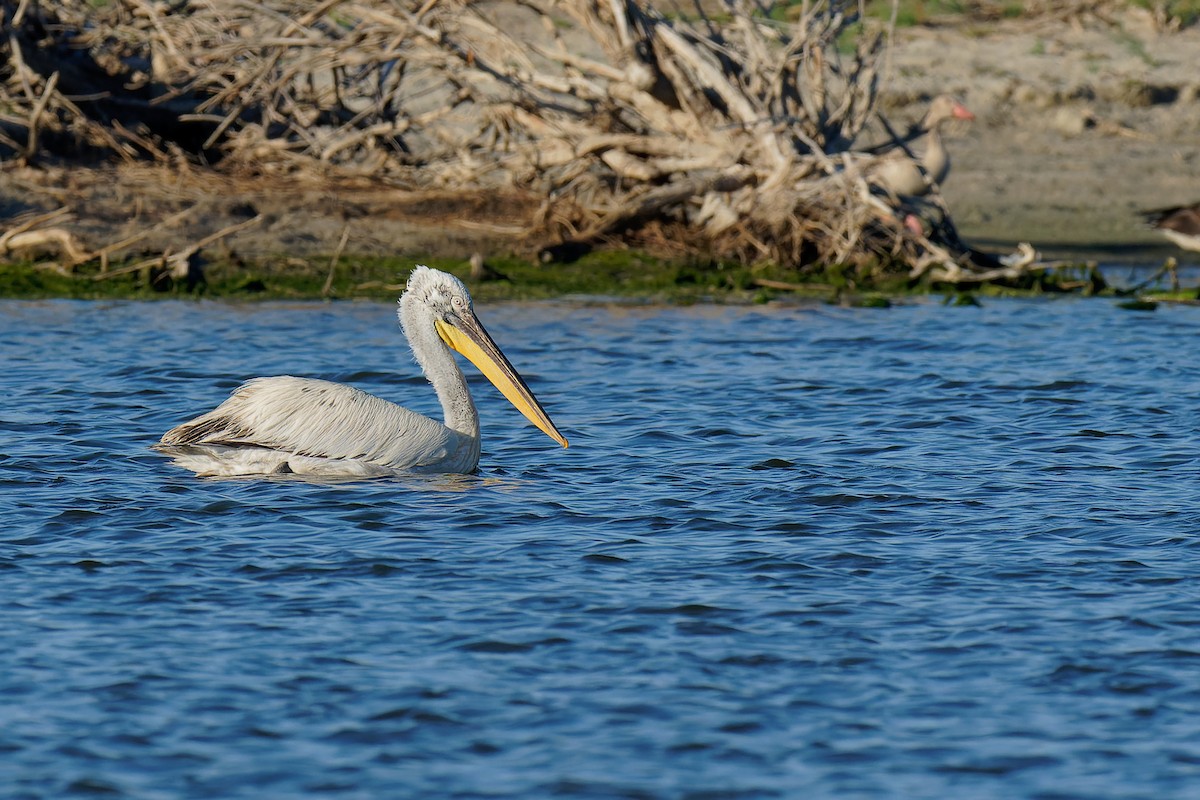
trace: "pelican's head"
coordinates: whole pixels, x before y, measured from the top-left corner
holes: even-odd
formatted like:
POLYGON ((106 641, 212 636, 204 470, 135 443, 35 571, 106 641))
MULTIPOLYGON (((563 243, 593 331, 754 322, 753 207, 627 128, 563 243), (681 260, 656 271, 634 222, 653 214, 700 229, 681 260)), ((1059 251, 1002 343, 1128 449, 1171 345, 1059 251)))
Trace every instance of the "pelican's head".
POLYGON ((557 429, 519 374, 504 355, 475 315, 472 300, 466 287, 456 276, 418 264, 410 276, 402 300, 412 298, 428 309, 438 335, 447 346, 468 358, 502 393, 533 424, 564 447, 569 443, 557 429))
POLYGON ((454 312, 455 307, 466 307, 469 311, 472 307, 472 300, 465 285, 454 275, 422 265, 417 265, 411 274, 407 283, 404 295, 417 299, 430 308, 438 316, 444 316, 454 312))

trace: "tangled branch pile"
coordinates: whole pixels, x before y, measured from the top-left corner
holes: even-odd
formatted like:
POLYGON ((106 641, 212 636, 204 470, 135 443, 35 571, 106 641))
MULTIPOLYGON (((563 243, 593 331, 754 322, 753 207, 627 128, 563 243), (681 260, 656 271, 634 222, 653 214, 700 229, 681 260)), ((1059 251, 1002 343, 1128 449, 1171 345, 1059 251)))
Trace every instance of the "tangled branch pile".
POLYGON ((905 215, 863 179, 875 157, 851 149, 873 113, 884 37, 865 28, 856 2, 819 0, 777 8, 729 0, 718 17, 699 2, 669 17, 635 0, 532 0, 480 3, 457 0, 326 0, 313 4, 290 0, 117 0, 103 5, 81 0, 0 0, 7 35, 0 45, 0 147, 29 162, 48 156, 203 161, 227 170, 366 174, 415 188, 524 193, 543 199, 529 230, 546 242, 616 239, 680 243, 722 257, 787 264, 832 263, 892 266, 954 280, 971 271, 943 208, 924 227, 902 224, 905 215))

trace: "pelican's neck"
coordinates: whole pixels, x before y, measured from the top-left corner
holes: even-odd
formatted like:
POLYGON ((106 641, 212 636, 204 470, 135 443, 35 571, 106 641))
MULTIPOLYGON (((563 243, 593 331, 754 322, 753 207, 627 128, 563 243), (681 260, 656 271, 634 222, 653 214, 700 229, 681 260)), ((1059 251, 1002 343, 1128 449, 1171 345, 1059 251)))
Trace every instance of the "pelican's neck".
POLYGON ((466 380, 451 351, 438 334, 430 310, 420 301, 406 294, 401 301, 399 314, 402 327, 417 361, 436 392, 443 410, 444 424, 451 430, 479 439, 479 419, 466 380))

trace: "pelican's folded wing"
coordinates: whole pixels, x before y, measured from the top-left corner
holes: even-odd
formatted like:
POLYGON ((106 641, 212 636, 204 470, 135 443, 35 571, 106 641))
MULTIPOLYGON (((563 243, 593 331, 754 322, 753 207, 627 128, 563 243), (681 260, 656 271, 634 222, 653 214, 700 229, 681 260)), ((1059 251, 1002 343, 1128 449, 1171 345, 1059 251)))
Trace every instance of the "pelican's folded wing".
POLYGON ((159 445, 165 448, 192 445, 213 445, 266 448, 309 457, 363 461, 394 469, 408 469, 441 461, 462 446, 462 436, 438 422, 349 386, 321 380, 283 376, 250 380, 238 388, 219 407, 165 433, 159 445))

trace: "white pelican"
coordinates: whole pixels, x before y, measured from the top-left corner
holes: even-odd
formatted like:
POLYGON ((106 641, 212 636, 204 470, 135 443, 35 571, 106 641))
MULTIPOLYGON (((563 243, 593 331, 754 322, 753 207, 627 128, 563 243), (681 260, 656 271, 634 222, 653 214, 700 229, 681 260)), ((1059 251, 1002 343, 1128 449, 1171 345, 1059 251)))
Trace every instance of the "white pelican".
POLYGON ((325 476, 377 476, 406 472, 469 473, 477 469, 480 453, 479 417, 465 379, 451 352, 452 348, 470 359, 521 413, 565 448, 568 443, 476 317, 467 289, 455 276, 423 266, 416 266, 400 299, 398 317, 415 357, 436 392, 444 413, 444 424, 354 388, 328 381, 287 376, 250 379, 215 409, 168 431, 156 447, 172 456, 177 464, 207 477, 291 473, 325 476))

